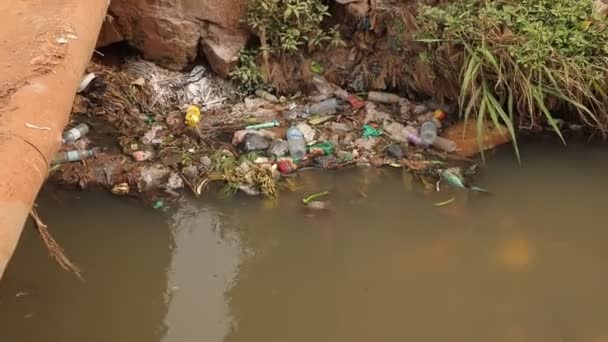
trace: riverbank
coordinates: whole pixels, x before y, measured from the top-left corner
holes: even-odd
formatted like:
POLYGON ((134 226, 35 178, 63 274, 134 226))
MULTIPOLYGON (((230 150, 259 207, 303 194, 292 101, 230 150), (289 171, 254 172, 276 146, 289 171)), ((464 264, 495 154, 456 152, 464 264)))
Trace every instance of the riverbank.
MULTIPOLYGON (((90 131, 80 139, 63 145, 60 155, 70 151, 91 151, 82 155, 85 160, 57 164, 52 167, 50 181, 85 188, 104 188, 117 195, 139 196, 156 201, 180 196, 180 191, 187 191, 199 196, 209 187, 231 194, 237 191, 274 198, 284 189, 289 188, 288 181, 294 172, 312 167, 335 170, 350 167, 393 167, 412 173, 423 182, 435 186, 446 169, 457 170, 463 177, 472 175, 476 167, 475 160, 469 158, 479 153, 479 145, 474 131, 463 137, 463 125, 459 121, 453 105, 431 100, 417 101, 389 93, 371 92, 352 94, 328 82, 320 75, 314 76, 315 86, 307 95, 301 94, 288 98, 277 96, 265 91, 258 91, 256 96, 243 95, 229 82, 222 80, 201 66, 184 73, 168 71, 148 62, 133 58, 120 65, 91 64, 81 90, 75 99, 70 128, 84 123, 90 131), (286 136, 289 127, 295 127, 302 135, 306 148, 305 155, 294 156, 286 136), (420 131, 425 124, 427 132, 420 131)), ((508 132, 489 128, 483 146, 488 149, 508 142, 508 132)))

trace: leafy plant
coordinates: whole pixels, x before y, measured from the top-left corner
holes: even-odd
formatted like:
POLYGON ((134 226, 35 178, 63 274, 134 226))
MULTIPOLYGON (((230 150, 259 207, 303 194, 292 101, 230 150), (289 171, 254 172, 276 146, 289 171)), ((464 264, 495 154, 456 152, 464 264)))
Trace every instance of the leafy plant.
POLYGON ((535 125, 543 121, 552 126, 562 140, 564 140, 554 118, 555 111, 561 107, 575 110, 583 122, 604 134, 608 133, 608 97, 605 91, 608 73, 608 20, 594 13, 591 0, 506 0, 500 1, 462 0, 440 7, 420 6, 420 22, 419 41, 428 43, 430 50, 453 48, 460 53, 461 69, 461 91, 459 99, 462 117, 466 121, 476 116, 478 142, 482 144, 486 120, 498 125, 504 123, 513 139, 516 154, 519 160, 519 154, 515 132, 517 119, 519 125, 535 125))
POLYGON ((237 66, 230 74, 231 79, 240 85, 241 89, 246 92, 249 93, 261 88, 265 88, 265 82, 260 67, 257 63, 256 60, 259 54, 259 50, 243 50, 239 55, 239 62, 237 66))
POLYGON ((330 16, 327 5, 319 0, 250 0, 245 20, 248 26, 259 33, 262 47, 262 52, 271 54, 280 52, 293 53, 304 47, 311 49, 327 44, 341 44, 340 34, 335 27, 325 31, 322 27, 322 23, 326 17, 330 16))

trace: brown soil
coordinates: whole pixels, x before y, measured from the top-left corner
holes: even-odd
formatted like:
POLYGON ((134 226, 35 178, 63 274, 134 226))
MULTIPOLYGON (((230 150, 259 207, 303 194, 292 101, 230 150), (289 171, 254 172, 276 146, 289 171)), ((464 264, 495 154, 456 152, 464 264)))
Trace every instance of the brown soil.
POLYGON ((27 0, 25 1, 6 1, 0 4, 0 13, 2 13, 2 30, 0 34, 0 68, 3 72, 3 78, 0 84, 0 106, 6 105, 8 98, 21 87, 27 84, 29 79, 52 72, 64 59, 70 37, 76 37, 70 27, 62 21, 61 10, 63 6, 59 6, 58 1, 48 1, 44 2, 27 0), (32 32, 24 32, 24 28, 30 28, 34 31, 35 39, 31 40, 32 32))

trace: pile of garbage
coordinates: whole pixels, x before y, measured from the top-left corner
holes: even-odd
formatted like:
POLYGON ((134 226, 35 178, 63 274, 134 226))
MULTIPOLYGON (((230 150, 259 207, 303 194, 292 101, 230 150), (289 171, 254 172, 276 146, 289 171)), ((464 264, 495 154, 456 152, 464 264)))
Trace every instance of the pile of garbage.
POLYGON ((72 127, 64 133, 64 147, 53 163, 53 179, 83 187, 100 185, 119 195, 153 193, 161 193, 179 196, 179 189, 188 188, 197 196, 214 183, 223 183, 223 193, 230 194, 240 191, 250 195, 278 196, 280 182, 297 171, 311 168, 338 169, 346 167, 393 167, 411 171, 430 184, 459 174, 460 167, 468 170, 472 162, 453 153, 460 149, 456 142, 443 136, 444 129, 454 123, 454 108, 432 101, 414 102, 392 93, 371 91, 365 94, 352 94, 329 82, 319 75, 312 77, 315 90, 311 96, 278 97, 264 90, 255 91, 255 96, 243 97, 225 81, 216 79, 202 68, 186 74, 167 75, 165 70, 146 62, 129 62, 121 71, 100 65, 92 65, 97 77, 86 75, 74 106, 72 127), (113 139, 104 145, 100 143, 103 139, 94 136, 94 131, 100 131, 109 126, 113 139))

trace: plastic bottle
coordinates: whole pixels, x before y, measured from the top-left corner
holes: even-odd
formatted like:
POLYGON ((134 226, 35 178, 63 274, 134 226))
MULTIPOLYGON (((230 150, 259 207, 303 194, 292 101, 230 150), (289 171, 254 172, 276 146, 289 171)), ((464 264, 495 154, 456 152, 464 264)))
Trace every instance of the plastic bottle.
POLYGON ((289 151, 292 158, 297 161, 303 159, 306 153, 306 144, 304 136, 296 127, 290 127, 286 133, 289 151))
POLYGON ((420 130, 420 137, 423 143, 428 146, 433 144, 437 137, 437 126, 435 122, 431 121, 426 121, 421 125, 420 130))
POLYGON ((83 160, 93 156, 95 152, 92 150, 72 150, 74 151, 63 152, 56 154, 51 163, 53 165, 60 164, 77 161, 83 160))
POLYGON ((399 96, 391 93, 382 92, 370 91, 367 96, 368 101, 388 104, 398 103, 403 99, 399 96))
POLYGON ((266 122, 257 124, 250 125, 245 127, 245 129, 252 129, 252 130, 268 128, 278 127, 281 125, 280 124, 277 119, 266 122))
POLYGON ((457 148, 457 144, 454 141, 437 136, 432 144, 432 146, 443 151, 450 153, 454 152, 457 148))
POLYGON ((89 126, 83 123, 74 127, 67 131, 63 134, 62 139, 63 143, 68 143, 76 141, 89 132, 89 126))
POLYGON ((332 114, 336 112, 338 106, 338 102, 336 98, 331 98, 318 103, 314 104, 309 107, 309 113, 312 114, 332 114))
POLYGON ((408 141, 415 145, 419 146, 423 145, 423 141, 422 140, 418 134, 417 129, 411 126, 406 126, 405 129, 407 132, 407 137, 408 141))

